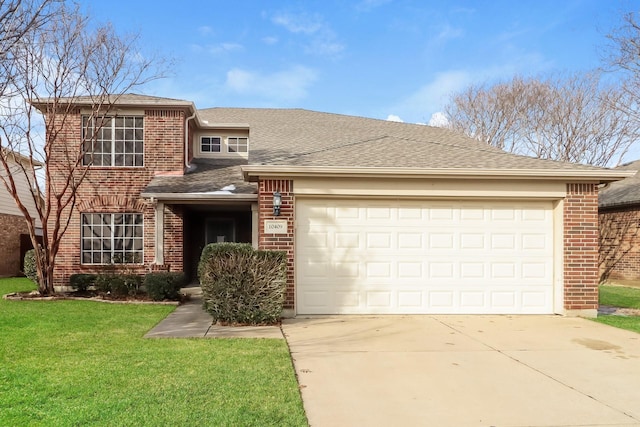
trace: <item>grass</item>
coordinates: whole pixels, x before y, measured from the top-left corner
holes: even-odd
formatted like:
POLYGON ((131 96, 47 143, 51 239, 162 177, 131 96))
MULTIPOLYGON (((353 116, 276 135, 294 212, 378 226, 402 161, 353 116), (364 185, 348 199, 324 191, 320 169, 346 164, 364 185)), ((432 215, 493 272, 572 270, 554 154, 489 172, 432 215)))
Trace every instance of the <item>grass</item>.
MULTIPOLYGON (((599 291, 600 304, 605 305, 626 308, 631 308, 640 309, 640 288, 635 287, 609 286, 600 286, 599 291)), ((640 333, 640 316, 599 315, 595 320, 601 323, 620 328, 640 333)))
MULTIPOLYGON (((143 339, 143 335, 173 310, 172 306, 146 305, 121 305, 84 301, 0 301, 0 425, 41 426, 73 426, 77 425, 114 426, 191 426, 195 425, 246 426, 307 426, 306 419, 286 343, 282 340, 234 339, 143 339)), ((0 294, 32 289, 31 283, 25 279, 1 279, 0 294)))
POLYGON ((640 288, 636 288, 617 286, 599 286, 599 292, 600 304, 618 307, 631 308, 640 309, 640 288))

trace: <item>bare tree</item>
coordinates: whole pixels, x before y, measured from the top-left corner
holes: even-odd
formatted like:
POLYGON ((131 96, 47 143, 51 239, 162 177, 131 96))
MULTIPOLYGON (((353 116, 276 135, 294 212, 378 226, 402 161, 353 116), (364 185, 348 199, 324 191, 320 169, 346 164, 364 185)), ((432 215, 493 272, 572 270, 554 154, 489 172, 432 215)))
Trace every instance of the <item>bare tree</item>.
POLYGON ((630 73, 636 81, 640 81, 640 24, 638 21, 637 13, 630 12, 623 15, 621 24, 607 35, 609 42, 605 47, 603 58, 603 62, 608 69, 615 70, 624 70, 630 73))
MULTIPOLYGON (((69 8, 65 3, 31 0, 0 3, 0 16, 16 28, 6 40, 0 43, 6 50, 0 57, 0 88, 5 87, 0 103, 0 162, 3 170, 0 179, 26 218, 30 235, 35 248, 39 290, 42 295, 54 293, 53 274, 61 240, 68 227, 76 200, 76 192, 88 170, 83 163, 83 156, 119 96, 159 76, 156 62, 142 57, 136 49, 137 37, 121 37, 108 25, 96 27, 90 26, 88 17, 81 14, 78 6, 69 8), (81 138, 69 138, 64 134, 65 124, 77 116, 75 103, 81 98, 92 105, 91 119, 93 126, 86 128, 81 138), (16 176, 25 177, 31 189, 27 200, 18 192, 16 176), (33 19, 16 17, 26 10, 41 13, 33 19), (42 227, 43 245, 36 244, 37 225, 42 227), (53 153, 67 161, 53 164, 48 161, 53 153), (35 205, 36 217, 30 215, 27 205, 35 205), (15 163, 16 153, 24 160, 15 163), (46 185, 42 192, 43 179, 46 185)), ((5 21, 0 21, 0 27, 5 28, 5 21)))
POLYGON ((606 211, 600 215, 599 252, 600 283, 607 281, 618 270, 624 270, 623 262, 629 253, 637 252, 637 246, 635 242, 640 232, 640 224, 638 221, 636 211, 632 208, 623 208, 618 210, 606 211))
POLYGON ((25 35, 40 28, 51 17, 50 8, 53 0, 44 0, 37 2, 33 1, 13 0, 0 0, 0 41, 0 58, 4 58, 14 45, 25 35))
POLYGON ((509 81, 488 85, 473 86, 453 96, 445 109, 451 128, 464 132, 474 138, 510 152, 541 158, 603 166, 614 166, 620 163, 632 144, 640 137, 640 124, 628 111, 635 102, 630 92, 619 86, 606 85, 602 82, 598 73, 590 73, 551 78, 530 78, 516 77, 509 81))

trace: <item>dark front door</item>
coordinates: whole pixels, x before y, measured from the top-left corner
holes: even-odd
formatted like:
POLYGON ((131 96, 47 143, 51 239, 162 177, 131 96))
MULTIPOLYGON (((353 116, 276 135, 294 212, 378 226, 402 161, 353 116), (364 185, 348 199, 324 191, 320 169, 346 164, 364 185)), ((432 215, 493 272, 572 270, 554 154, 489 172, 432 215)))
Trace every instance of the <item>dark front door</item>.
POLYGON ((243 210, 222 209, 219 207, 202 205, 200 206, 189 206, 185 215, 184 255, 185 259, 185 272, 191 281, 197 279, 197 267, 203 248, 208 244, 222 242, 252 243, 251 211, 249 205, 243 210))
POLYGON ((217 218, 213 219, 211 218, 206 221, 206 238, 205 244, 213 243, 236 242, 235 219, 229 219, 217 218))

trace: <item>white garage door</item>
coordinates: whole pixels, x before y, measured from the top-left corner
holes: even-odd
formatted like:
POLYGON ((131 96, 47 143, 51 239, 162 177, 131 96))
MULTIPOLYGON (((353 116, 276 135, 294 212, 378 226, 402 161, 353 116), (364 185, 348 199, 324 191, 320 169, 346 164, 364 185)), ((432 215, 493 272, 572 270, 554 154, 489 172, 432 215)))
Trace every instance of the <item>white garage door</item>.
POLYGON ((470 201, 452 202, 440 201, 313 199, 298 198, 296 204, 296 305, 298 314, 459 313, 553 313, 553 219, 551 202, 486 202, 470 201))

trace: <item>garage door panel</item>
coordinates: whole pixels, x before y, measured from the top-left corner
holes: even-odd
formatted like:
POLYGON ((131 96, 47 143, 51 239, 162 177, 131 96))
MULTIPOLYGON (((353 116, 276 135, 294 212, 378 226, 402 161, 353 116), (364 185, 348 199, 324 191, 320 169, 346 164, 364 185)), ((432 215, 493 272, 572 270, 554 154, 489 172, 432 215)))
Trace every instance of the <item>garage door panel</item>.
POLYGON ((424 201, 308 200, 302 199, 296 202, 296 280, 298 313, 319 314, 346 313, 553 313, 553 218, 551 202, 454 202, 424 201))
POLYGON ((382 277, 393 279, 394 283, 401 283, 405 281, 412 283, 417 282, 421 286, 430 279, 439 279, 443 282, 470 283, 481 285, 495 284, 499 285, 503 284, 510 285, 516 281, 523 284, 537 284, 548 285, 552 278, 552 263, 548 260, 524 262, 519 261, 507 262, 495 262, 489 259, 483 260, 477 257, 453 261, 446 258, 439 258, 429 261, 423 256, 408 256, 398 260, 392 260, 388 257, 383 256, 366 258, 363 254, 360 259, 354 259, 353 254, 345 255, 341 261, 333 261, 317 257, 297 262, 301 275, 309 279, 317 278, 321 281, 325 278, 337 277, 359 279, 366 282, 367 278, 382 277))

